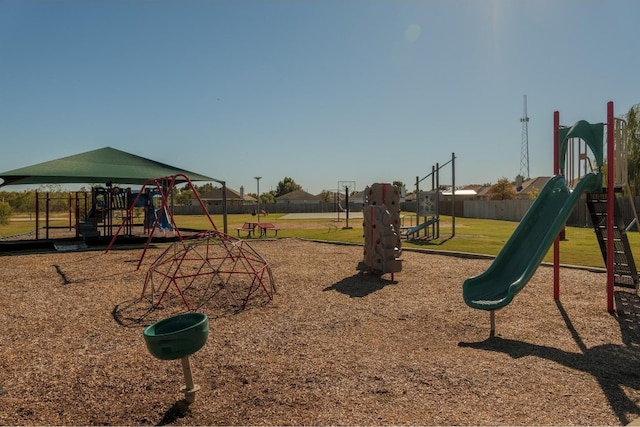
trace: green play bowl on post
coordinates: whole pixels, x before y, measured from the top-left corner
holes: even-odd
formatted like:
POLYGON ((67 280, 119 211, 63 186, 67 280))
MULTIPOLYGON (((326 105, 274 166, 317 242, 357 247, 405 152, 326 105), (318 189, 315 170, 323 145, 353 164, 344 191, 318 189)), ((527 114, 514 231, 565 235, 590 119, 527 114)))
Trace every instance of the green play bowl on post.
POLYGON ((196 352, 203 347, 207 340, 209 329, 208 319, 205 313, 187 313, 166 318, 148 326, 144 329, 143 334, 146 345, 150 353, 158 359, 167 360, 179 359, 190 355, 196 352))

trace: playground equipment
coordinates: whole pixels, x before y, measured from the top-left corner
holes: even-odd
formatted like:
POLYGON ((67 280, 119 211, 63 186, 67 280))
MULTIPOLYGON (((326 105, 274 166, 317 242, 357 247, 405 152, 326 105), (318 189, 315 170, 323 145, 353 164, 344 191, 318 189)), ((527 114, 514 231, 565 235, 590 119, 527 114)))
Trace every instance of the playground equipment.
POLYGON ((363 272, 368 272, 378 275, 389 273, 393 274, 402 270, 402 265, 400 257, 401 251, 401 240, 397 231, 400 227, 400 212, 399 203, 400 193, 397 187, 390 184, 381 184, 377 183, 365 189, 364 193, 365 197, 363 213, 364 219, 363 225, 364 231, 364 260, 357 268, 363 272))
POLYGON ((158 230, 164 234, 168 231, 172 231, 174 230, 172 222, 170 219, 170 214, 168 208, 165 206, 156 207, 156 201, 162 196, 153 193, 148 196, 149 201, 145 201, 144 218, 144 226, 145 232, 150 233, 150 230, 155 226, 157 230, 158 230))
MULTIPOLYGON (((75 238, 93 238, 101 235, 110 236, 113 230, 114 220, 123 216, 127 210, 132 200, 132 192, 130 188, 123 189, 108 182, 106 187, 98 186, 93 186, 90 192, 82 191, 75 191, 69 192, 64 203, 67 207, 68 227, 55 227, 50 224, 50 215, 51 205, 57 204, 59 208, 62 201, 60 197, 55 197, 49 192, 42 193, 35 191, 35 239, 39 239, 41 209, 44 213, 44 219, 45 239, 49 239, 49 230, 55 228, 67 228, 70 232, 75 226, 75 238), (43 200, 45 206, 41 206, 43 200)), ((126 234, 131 234, 131 227, 126 228, 126 234)))
POLYGON ((563 175, 556 175, 544 187, 488 270, 480 275, 465 281, 463 287, 465 301, 470 307, 486 310, 496 310, 509 304, 518 292, 527 284, 558 234, 562 230, 567 219, 585 192, 598 190, 601 183, 601 175, 589 174, 584 177, 573 191, 567 185, 563 175))
MULTIPOLYGON (((639 282, 637 271, 626 233, 627 229, 620 213, 616 195, 625 189, 629 190, 627 165, 628 151, 624 121, 614 117, 614 104, 610 100, 607 104, 606 142, 607 174, 606 192, 602 189, 597 193, 587 195, 587 204, 605 264, 607 273, 607 310, 611 313, 614 309, 614 285, 632 287, 637 291, 639 282)), ((555 111, 554 116, 554 170, 558 173, 563 173, 564 157, 566 150, 566 142, 570 137, 582 138, 595 154, 598 167, 602 168, 604 153, 602 142, 603 138, 603 124, 590 125, 586 122, 580 121, 570 128, 560 127, 559 112, 555 111)), ((554 243, 554 299, 559 300, 559 238, 554 243)), ((634 207, 634 214, 637 222, 637 214, 634 207)))
POLYGON ((402 236, 410 240, 421 239, 431 240, 440 238, 440 211, 439 207, 440 203, 440 170, 451 163, 452 175, 452 233, 451 237, 455 237, 455 153, 452 153, 450 160, 441 165, 438 163, 432 167, 432 172, 421 179, 416 177, 415 191, 417 204, 416 209, 416 226, 409 227, 403 229, 402 236), (431 191, 425 192, 420 192, 420 183, 431 176, 431 191))
POLYGON ((200 388, 193 380, 189 357, 203 347, 207 341, 209 329, 208 317, 203 313, 186 313, 160 320, 144 329, 143 335, 147 348, 152 355, 161 360, 172 360, 181 359, 185 384, 181 390, 185 395, 186 402, 191 405, 195 400, 195 394, 200 388))
POLYGON ((91 187, 91 202, 90 206, 85 200, 83 212, 81 209, 80 199, 76 198, 76 228, 78 236, 85 238, 99 237, 100 235, 109 236, 113 235, 113 228, 119 218, 125 219, 125 235, 131 235, 134 224, 133 210, 129 208, 132 206, 133 194, 131 188, 124 189, 107 182, 106 187, 98 186, 91 187))
POLYGON ((244 309, 255 292, 261 289, 270 301, 275 293, 275 285, 269 263, 245 241, 212 232, 205 232, 192 239, 174 242, 154 261, 147 272, 140 299, 149 304, 149 311, 161 307, 168 310, 170 303, 164 300, 173 290, 188 312, 197 309, 223 290, 234 306, 244 309))
MULTIPOLYGON (((171 229, 176 233, 179 241, 183 241, 183 237, 174 220, 172 211, 169 207, 169 202, 177 183, 185 181, 212 227, 215 234, 219 232, 194 186, 188 177, 182 173, 170 176, 146 180, 132 203, 130 203, 126 214, 122 216, 122 222, 107 247, 106 252, 110 250, 117 240, 121 232, 132 226, 132 220, 135 215, 134 210, 136 206, 143 206, 145 210, 144 228, 148 235, 144 250, 138 264, 139 269, 156 229, 164 230, 171 229), (155 198, 161 199, 159 203, 155 202, 155 198)), ((224 229, 226 235, 227 225, 225 186, 223 184, 223 196, 225 209, 223 213, 224 229)))
POLYGON ((221 316, 271 301, 275 295, 276 287, 269 262, 250 246, 249 242, 219 233, 211 231, 200 233, 197 237, 174 242, 167 247, 156 259, 147 270, 140 294, 133 300, 119 304, 114 310, 114 318, 123 325, 146 323, 151 322, 159 316, 166 316, 205 309, 209 315, 221 316))
POLYGON ((463 297, 466 304, 473 308, 491 311, 491 335, 495 333, 495 311, 509 304, 520 290, 528 283, 550 247, 554 245, 554 298, 559 301, 559 236, 567 219, 585 193, 596 233, 607 266, 607 305, 609 313, 613 311, 613 288, 616 277, 620 278, 619 282, 631 282, 637 289, 638 278, 622 220, 616 207, 615 193, 616 189, 615 150, 613 103, 609 102, 607 108, 607 179, 606 192, 602 191, 602 170, 604 163, 603 123, 591 124, 585 121, 579 121, 571 127, 559 127, 559 112, 554 113, 554 176, 544 187, 488 270, 478 276, 466 279, 463 285, 463 297), (565 166, 568 142, 572 138, 581 138, 595 155, 596 170, 583 176, 572 191, 565 177, 565 166), (606 202, 606 209, 601 208, 606 202))
MULTIPOLYGON (((260 289, 268 301, 272 300, 276 290, 269 262, 250 246, 248 242, 228 235, 219 231, 194 188, 194 193, 213 229, 200 232, 188 238, 183 237, 175 222, 170 210, 166 210, 168 219, 178 239, 166 248, 153 262, 147 272, 140 297, 128 305, 120 307, 113 312, 117 319, 129 318, 138 323, 155 311, 171 313, 197 310, 206 303, 210 309, 212 304, 218 303, 223 312, 229 309, 245 309, 252 298, 260 289), (219 301, 221 295, 225 301, 219 301)), ((151 180, 162 197, 161 209, 166 208, 167 198, 176 181, 176 177, 151 180)), ((161 219, 157 216, 151 228, 147 242, 138 262, 137 269, 141 266, 153 234, 161 219)), ((115 234, 107 250, 108 252, 119 234, 115 234)), ((148 193, 145 189, 146 183, 140 194, 148 193)), ((184 179, 191 185, 186 175, 184 179)))
MULTIPOLYGON (((186 182, 196 197, 204 212, 209 215, 187 175, 178 172, 178 174, 144 181, 142 188, 138 191, 127 188, 122 188, 111 182, 101 185, 93 186, 90 192, 82 191, 69 192, 64 204, 68 206, 68 228, 70 232, 74 226, 77 238, 98 240, 101 236, 112 238, 110 247, 118 236, 139 237, 142 233, 133 230, 142 229, 149 237, 149 241, 153 236, 153 232, 157 229, 164 232, 173 230, 174 224, 172 220, 172 195, 177 185, 186 182), (136 223, 141 211, 144 211, 144 223, 136 223)), ((49 240, 49 229, 64 227, 50 225, 50 204, 56 203, 56 207, 59 208, 60 197, 52 197, 48 191, 45 195, 43 204, 41 193, 35 191, 35 240, 40 240, 41 209, 44 215, 46 235, 44 239, 49 240)), ((223 219, 223 232, 227 234, 227 215, 226 182, 216 181, 222 183, 223 219)))
MULTIPOLYGON (((73 224, 72 220, 73 204, 73 192, 69 192, 66 197, 56 197, 49 192, 44 192, 44 194, 36 190, 35 193, 35 210, 34 214, 35 224, 35 239, 40 240, 40 234, 41 208, 42 200, 44 200, 44 221, 45 239, 49 239, 49 230, 53 228, 50 223, 50 208, 51 204, 57 205, 62 204, 66 205, 68 216, 68 226, 63 228, 68 228, 69 231, 72 231, 73 224)), ((77 205, 78 192, 76 192, 76 203, 77 205)))
POLYGON ((402 233, 403 237, 412 240, 418 239, 429 240, 435 239, 439 237, 439 210, 440 192, 438 188, 440 165, 432 166, 432 172, 421 179, 416 178, 416 225, 405 229, 402 233), (420 191, 419 183, 429 177, 433 178, 432 179, 431 191, 420 191))

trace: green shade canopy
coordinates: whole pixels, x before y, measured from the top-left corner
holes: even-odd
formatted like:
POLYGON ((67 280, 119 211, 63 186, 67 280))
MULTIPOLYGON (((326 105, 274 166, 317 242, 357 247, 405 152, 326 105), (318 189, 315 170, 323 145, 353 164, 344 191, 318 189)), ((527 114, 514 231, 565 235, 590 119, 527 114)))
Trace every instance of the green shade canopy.
MULTIPOLYGON (((192 181, 213 181, 222 183, 222 181, 135 155, 109 147, 95 150, 0 173, 0 178, 4 180, 0 186, 31 184, 60 184, 79 183, 86 184, 111 182, 117 184, 141 185, 150 179, 167 177, 182 174, 186 176, 192 181)), ((182 182, 186 180, 180 177, 175 181, 182 182)))

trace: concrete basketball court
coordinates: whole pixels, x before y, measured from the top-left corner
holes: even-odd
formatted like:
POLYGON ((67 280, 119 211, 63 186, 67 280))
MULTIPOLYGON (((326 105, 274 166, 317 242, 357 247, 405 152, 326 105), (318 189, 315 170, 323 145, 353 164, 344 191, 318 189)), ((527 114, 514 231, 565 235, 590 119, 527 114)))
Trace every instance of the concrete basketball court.
MULTIPOLYGON (((287 214, 279 218, 283 220, 302 220, 306 219, 335 220, 346 220, 346 213, 342 212, 321 212, 319 213, 293 213, 287 214)), ((362 219, 364 214, 360 211, 361 212, 349 212, 349 219, 362 219)))

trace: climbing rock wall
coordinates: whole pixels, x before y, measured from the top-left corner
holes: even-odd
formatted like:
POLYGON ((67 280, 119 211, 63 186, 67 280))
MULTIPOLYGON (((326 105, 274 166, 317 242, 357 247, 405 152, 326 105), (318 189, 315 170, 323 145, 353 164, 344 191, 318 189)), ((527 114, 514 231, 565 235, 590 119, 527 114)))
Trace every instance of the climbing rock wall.
POLYGON ((400 224, 400 190, 392 184, 376 183, 365 189, 364 196, 365 197, 363 214, 364 218, 363 226, 364 230, 364 260, 359 269, 379 274, 401 272, 402 264, 399 258, 401 253, 400 224))

